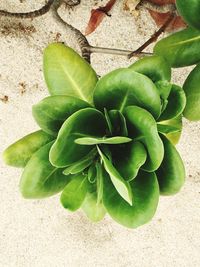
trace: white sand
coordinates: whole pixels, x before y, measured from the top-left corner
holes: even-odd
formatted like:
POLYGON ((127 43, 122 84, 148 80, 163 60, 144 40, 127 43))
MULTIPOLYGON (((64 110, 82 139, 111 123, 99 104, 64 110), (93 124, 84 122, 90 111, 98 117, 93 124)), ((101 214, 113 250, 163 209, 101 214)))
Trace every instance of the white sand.
MULTIPOLYGON (((127 266, 142 267, 171 267, 175 266, 196 267, 200 266, 200 207, 199 203, 200 195, 200 141, 199 137, 200 129, 200 123, 190 123, 185 121, 185 125, 181 141, 178 147, 186 166, 187 172, 187 179, 183 190, 174 197, 161 197, 157 213, 150 223, 135 230, 130 230, 122 227, 111 220, 108 216, 101 222, 97 224, 90 223, 81 211, 74 213, 68 213, 61 207, 58 196, 38 201, 24 200, 18 190, 18 186, 21 170, 5 166, 0 158, 0 205, 1 209, 0 222, 0 266, 31 267, 57 267, 68 266, 72 267, 85 266, 102 266, 123 267, 127 266)), ((0 154, 12 142, 38 128, 31 115, 31 106, 48 94, 42 75, 42 50, 48 43, 53 42, 57 32, 61 32, 61 40, 75 47, 75 44, 66 32, 61 30, 48 14, 33 21, 25 20, 22 25, 33 25, 36 29, 36 33, 26 37, 18 32, 13 36, 0 33, 0 96, 8 94, 9 100, 6 104, 0 101, 0 154), (19 83, 25 83, 25 92, 21 95, 19 83)), ((90 36, 90 40, 93 45, 97 45, 128 49, 134 49, 146 39, 154 30, 154 25, 148 15, 144 14, 138 23, 139 31, 135 26, 133 17, 122 13, 120 0, 119 2, 113 10, 112 18, 106 18, 96 32, 90 36), (146 28, 141 28, 144 23, 146 28)), ((63 17, 84 31, 89 16, 90 10, 95 1, 82 0, 82 4, 69 14, 67 10, 62 10, 63 17)), ((99 75, 120 66, 127 66, 130 62, 121 57, 94 55, 91 60, 99 75)), ((24 1, 24 4, 20 4, 19 0, 3 0, 0 4, 0 8, 17 11, 34 8, 39 8, 44 1, 24 1)), ((174 79, 177 83, 181 84, 188 70, 175 70, 174 79)), ((0 18, 0 32, 5 25, 11 25, 11 20, 0 18)), ((12 23, 20 22, 16 19, 12 23)))

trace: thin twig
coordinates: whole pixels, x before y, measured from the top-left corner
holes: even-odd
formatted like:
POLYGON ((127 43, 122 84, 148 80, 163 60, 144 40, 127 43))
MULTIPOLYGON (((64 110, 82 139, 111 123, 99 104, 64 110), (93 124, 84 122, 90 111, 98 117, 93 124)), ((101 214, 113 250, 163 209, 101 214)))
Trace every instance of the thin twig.
POLYGON ((80 0, 73 1, 59 0, 48 0, 44 6, 38 10, 33 11, 25 13, 14 13, 3 10, 0 10, 0 15, 11 17, 22 18, 20 19, 29 18, 34 18, 43 15, 49 11, 51 12, 53 18, 58 22, 59 22, 62 27, 67 28, 74 34, 75 39, 76 39, 81 51, 82 57, 90 63, 90 58, 92 53, 98 53, 111 54, 125 56, 129 58, 134 56, 137 57, 149 56, 151 53, 142 52, 148 45, 157 40, 158 36, 163 32, 164 32, 167 27, 174 17, 175 11, 174 12, 175 5, 169 5, 159 6, 151 3, 147 1, 141 1, 138 7, 142 6, 151 10, 158 11, 156 12, 164 13, 173 11, 173 17, 171 16, 161 28, 143 45, 137 50, 132 52, 127 50, 115 49, 99 47, 94 47, 90 45, 86 37, 77 29, 70 24, 63 20, 61 16, 59 15, 58 10, 62 3, 65 3, 73 5, 79 4, 80 0))
POLYGON ((14 13, 3 10, 0 10, 0 16, 3 16, 12 17, 24 19, 25 18, 33 18, 41 16, 45 14, 49 11, 51 7, 54 2, 54 0, 49 0, 43 7, 37 10, 25 13, 14 13))
POLYGON ((130 53, 128 57, 129 58, 133 57, 135 54, 140 53, 147 47, 154 42, 157 41, 158 37, 164 32, 165 32, 166 29, 173 20, 174 19, 176 15, 174 11, 173 13, 171 13, 169 17, 164 24, 160 27, 158 31, 157 31, 141 46, 136 50, 130 53))
MULTIPOLYGON (((132 51, 128 50, 116 49, 109 48, 99 47, 90 46, 89 49, 90 52, 93 53, 109 54, 123 56, 128 57, 129 55, 132 51)), ((133 56, 140 58, 141 57, 148 56, 152 55, 152 53, 142 52, 138 53, 135 53, 133 56)))

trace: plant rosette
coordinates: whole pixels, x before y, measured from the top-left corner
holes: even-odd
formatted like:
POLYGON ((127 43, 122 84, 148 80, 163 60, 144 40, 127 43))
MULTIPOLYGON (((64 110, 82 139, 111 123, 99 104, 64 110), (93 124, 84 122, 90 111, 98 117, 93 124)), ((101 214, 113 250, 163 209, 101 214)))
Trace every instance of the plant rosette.
POLYGON ((89 64, 70 48, 60 43, 48 45, 44 53, 44 75, 51 96, 45 98, 33 107, 33 116, 41 129, 24 137, 6 149, 3 156, 6 163, 13 166, 24 168, 20 183, 21 194, 26 198, 45 198, 62 191, 60 198, 62 204, 67 210, 74 211, 81 208, 92 221, 98 221, 102 219, 106 212, 117 222, 129 228, 135 228, 148 222, 154 216, 159 200, 159 195, 171 195, 177 193, 181 188, 184 182, 185 174, 184 166, 180 156, 174 145, 178 142, 182 128, 182 115, 186 102, 185 94, 182 88, 170 83, 171 75, 171 70, 167 62, 161 56, 154 56, 143 58, 127 68, 123 68, 112 71, 98 80, 96 73, 89 64))

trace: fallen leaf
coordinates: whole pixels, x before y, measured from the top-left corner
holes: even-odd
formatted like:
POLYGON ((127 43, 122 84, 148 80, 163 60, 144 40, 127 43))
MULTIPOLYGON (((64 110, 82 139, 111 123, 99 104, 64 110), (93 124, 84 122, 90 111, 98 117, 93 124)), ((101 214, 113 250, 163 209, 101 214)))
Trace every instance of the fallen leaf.
MULTIPOLYGON (((154 20, 157 26, 160 27, 164 24, 169 17, 170 16, 170 12, 166 13, 161 13, 150 10, 149 11, 149 12, 151 16, 154 20)), ((180 16, 176 16, 172 21, 168 27, 167 27, 166 31, 170 32, 173 31, 186 27, 186 25, 180 16)), ((174 4, 175 2, 175 0, 150 0, 148 1, 159 5, 171 4, 174 4)))
POLYGON ((90 19, 85 31, 85 35, 89 35, 90 34, 94 31, 96 30, 96 29, 102 21, 107 14, 108 16, 108 13, 112 8, 116 1, 117 0, 110 0, 105 6, 97 8, 98 9, 93 9, 91 10, 91 14, 90 19))

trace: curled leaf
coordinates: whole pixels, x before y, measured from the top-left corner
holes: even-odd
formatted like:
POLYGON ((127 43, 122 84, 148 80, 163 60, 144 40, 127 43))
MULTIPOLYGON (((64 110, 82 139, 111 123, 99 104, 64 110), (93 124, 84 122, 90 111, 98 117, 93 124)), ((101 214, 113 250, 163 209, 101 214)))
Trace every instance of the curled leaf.
POLYGON ((117 0, 110 0, 105 6, 97 8, 98 9, 92 9, 91 12, 91 16, 85 31, 85 35, 89 35, 90 34, 94 31, 96 30, 96 29, 100 24, 103 20, 106 15, 108 15, 108 13, 112 8, 116 1, 117 0))

